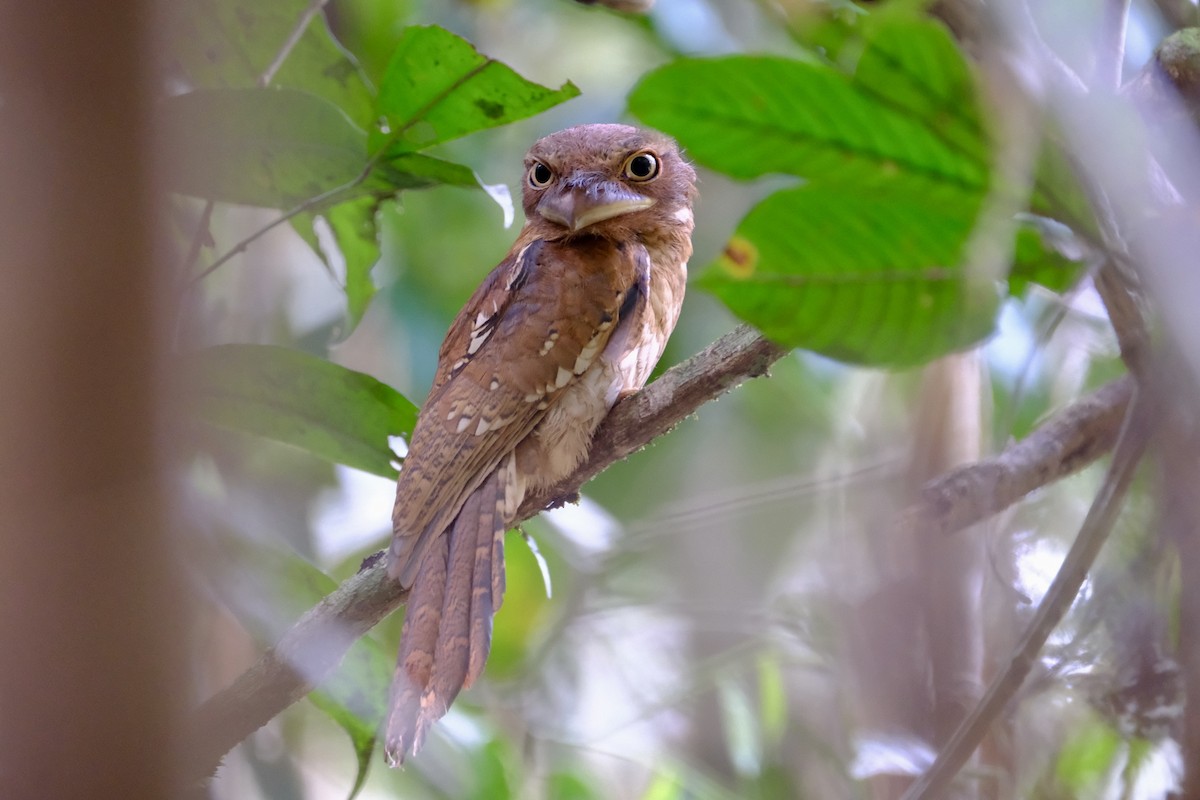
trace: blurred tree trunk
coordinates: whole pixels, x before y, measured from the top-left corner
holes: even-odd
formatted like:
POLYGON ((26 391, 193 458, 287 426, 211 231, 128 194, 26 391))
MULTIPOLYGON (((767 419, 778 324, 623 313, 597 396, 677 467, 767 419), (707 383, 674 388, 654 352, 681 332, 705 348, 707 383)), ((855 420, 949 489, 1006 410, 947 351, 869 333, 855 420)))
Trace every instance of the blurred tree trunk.
MULTIPOLYGON (((984 554, 982 533, 971 528, 945 538, 918 531, 903 534, 884 525, 868 533, 871 564, 862 566, 877 576, 874 589, 851 609, 847 621, 851 663, 859 693, 856 702, 861 734, 870 740, 885 736, 896 756, 918 742, 939 750, 981 696, 984 647, 981 613, 984 554)), ((925 368, 913 412, 908 466, 899 483, 899 508, 908 504, 924 483, 954 467, 977 460, 981 456, 982 376, 977 353, 948 356, 925 368)), ((899 797, 911 782, 911 778, 884 768, 871 781, 873 797, 883 800, 899 797)), ((955 797, 978 797, 974 788, 965 787, 955 797)))
POLYGON ((170 796, 172 712, 181 698, 174 640, 179 628, 171 598, 180 583, 170 576, 163 482, 159 473, 160 334, 155 305, 161 265, 152 265, 150 94, 151 4, 118 0, 106 3, 4 2, 0 14, 0 367, 0 500, 3 546, 0 573, 0 793, 7 800, 26 798, 161 798, 170 796))
POLYGON ((1185 696, 1188 700, 1183 709, 1182 731, 1183 757, 1183 790, 1180 796, 1186 798, 1200 797, 1200 704, 1196 698, 1200 696, 1200 492, 1200 434, 1191 420, 1182 420, 1182 409, 1176 408, 1166 429, 1174 433, 1159 437, 1159 464, 1162 481, 1162 509, 1164 532, 1174 543, 1180 559, 1180 593, 1178 659, 1182 668, 1185 696))

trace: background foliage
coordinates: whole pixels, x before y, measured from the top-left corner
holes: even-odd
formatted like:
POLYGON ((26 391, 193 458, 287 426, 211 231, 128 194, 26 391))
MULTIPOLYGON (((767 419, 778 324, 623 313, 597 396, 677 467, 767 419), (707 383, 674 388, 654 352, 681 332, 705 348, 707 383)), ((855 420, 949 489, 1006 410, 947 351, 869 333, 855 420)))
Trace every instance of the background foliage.
MULTIPOLYGON (((554 0, 435 3, 335 0, 303 26, 293 48, 283 47, 310 9, 307 0, 205 0, 178 12, 170 24, 179 91, 161 104, 181 262, 177 341, 188 362, 198 435, 185 472, 203 534, 196 543, 213 601, 196 644, 204 694, 221 686, 386 539, 391 483, 450 318, 513 238, 508 192, 530 141, 572 123, 628 119, 672 133, 702 169, 692 288, 664 365, 679 361, 743 319, 796 353, 648 450, 589 483, 581 505, 528 523, 549 563, 555 598, 548 600, 534 556, 510 533, 509 586, 484 684, 463 697, 407 771, 385 771, 372 751, 401 620, 390 619, 354 648, 337 680, 251 738, 227 762, 212 789, 214 797, 337 797, 762 798, 879 796, 877 779, 927 762, 927 744, 871 729, 854 709, 869 693, 854 684, 852 622, 883 563, 870 534, 900 502, 921 375, 910 368, 974 347, 988 377, 976 419, 987 449, 1028 432, 1040 416, 1122 371, 1114 339, 1084 272, 1097 227, 1058 134, 1024 104, 989 95, 988 74, 920 3, 770 3, 664 0, 645 18, 554 0), (1012 168, 1005 114, 1024 122, 1025 172, 1012 168)), ((1129 654, 1163 646, 1174 587, 1142 485, 1104 564, 1055 638, 1009 725, 1036 749, 1010 745, 1004 784, 1018 796, 1149 796, 1178 776, 1177 745, 1161 733, 1128 728, 1107 703, 1129 654), (1131 597, 1137 621, 1101 613, 1131 597)), ((1038 601, 1099 479, 1092 470, 1036 495, 987 532, 988 633, 1016 627, 1038 601)), ((1088 21, 1095 9, 1080 1, 1071 12, 1088 21)), ((998 634, 988 659, 1006 656, 998 634)), ((1130 44, 1131 66, 1149 56, 1130 44)))

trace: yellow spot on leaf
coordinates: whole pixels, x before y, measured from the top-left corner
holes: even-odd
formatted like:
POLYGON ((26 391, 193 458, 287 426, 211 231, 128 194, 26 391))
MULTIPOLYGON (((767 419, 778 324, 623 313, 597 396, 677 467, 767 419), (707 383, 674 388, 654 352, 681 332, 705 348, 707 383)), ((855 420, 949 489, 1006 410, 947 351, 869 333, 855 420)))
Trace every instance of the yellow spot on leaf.
POLYGON ((759 255, 757 249, 753 243, 743 237, 733 236, 725 247, 719 260, 723 269, 733 277, 739 279, 749 278, 755 271, 759 255))

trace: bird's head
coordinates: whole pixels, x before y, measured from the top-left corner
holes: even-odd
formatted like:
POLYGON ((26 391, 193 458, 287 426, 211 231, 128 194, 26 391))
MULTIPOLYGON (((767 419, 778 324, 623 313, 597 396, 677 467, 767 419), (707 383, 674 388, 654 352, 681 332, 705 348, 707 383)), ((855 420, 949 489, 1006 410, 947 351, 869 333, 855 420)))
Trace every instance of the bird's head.
POLYGON ((587 234, 619 240, 668 227, 690 234, 692 227, 692 204, 695 194, 696 171, 683 159, 674 140, 660 134, 620 124, 594 124, 572 127, 540 139, 530 149, 525 160, 523 202, 528 224, 539 227, 546 238, 562 238, 587 234))

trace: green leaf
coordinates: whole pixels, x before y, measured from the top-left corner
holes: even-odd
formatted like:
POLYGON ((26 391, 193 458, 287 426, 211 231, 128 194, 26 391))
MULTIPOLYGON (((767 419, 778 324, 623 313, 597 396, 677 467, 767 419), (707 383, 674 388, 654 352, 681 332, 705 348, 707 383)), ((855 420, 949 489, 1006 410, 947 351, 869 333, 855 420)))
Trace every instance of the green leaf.
POLYGON ((978 157, 984 145, 965 141, 970 116, 953 117, 945 108, 946 102, 974 102, 960 93, 953 75, 924 95, 914 81, 906 81, 897 101, 880 97, 880 72, 891 58, 907 66, 921 56, 937 66, 949 58, 940 45, 897 53, 882 48, 892 40, 881 35, 882 44, 863 53, 858 82, 830 67, 777 57, 737 56, 709 60, 681 59, 648 74, 631 93, 628 107, 642 120, 675 136, 699 163, 745 180, 771 173, 795 174, 814 181, 883 183, 899 175, 913 175, 979 192, 988 186, 987 160, 978 157))
MULTIPOLYGON (((354 758, 358 768, 354 775, 354 786, 350 787, 350 793, 346 800, 354 800, 367 782, 367 776, 371 774, 371 761, 376 743, 376 731, 387 709, 380 709, 379 714, 372 723, 355 714, 324 691, 311 692, 307 699, 346 732, 354 749, 354 758)), ((378 693, 383 696, 389 681, 385 678, 377 687, 378 693)))
POLYGON ((415 26, 406 29, 397 46, 380 87, 376 115, 387 120, 387 131, 372 132, 371 147, 372 153, 384 146, 411 151, 531 116, 579 95, 578 89, 569 83, 555 90, 527 81, 506 65, 482 55, 467 41, 441 28, 415 26))
POLYGON ((1044 136, 1035 170, 1035 184, 1029 207, 1033 213, 1057 220, 1071 227, 1077 234, 1088 237, 1093 241, 1099 241, 1100 237, 1089 199, 1079 182, 1071 156, 1056 134, 1049 132, 1044 136))
POLYGON ((397 391, 375 379, 302 352, 274 346, 234 344, 208 348, 191 356, 190 373, 194 379, 191 393, 198 416, 212 424, 237 431, 258 435, 297 446, 325 459, 389 478, 398 474, 392 463, 397 457, 388 449, 388 436, 409 436, 416 421, 417 408, 397 391))
POLYGON ((1009 277, 1009 292, 1013 295, 1023 294, 1030 284, 1037 284, 1055 292, 1062 292, 1077 281, 1085 266, 1082 251, 1068 229, 1056 222, 1045 218, 1031 216, 1023 221, 1017 232, 1012 268, 1009 277))
POLYGON ((376 218, 380 204, 380 199, 367 197, 340 204, 318 214, 302 214, 292 219, 294 228, 323 260, 333 276, 341 283, 347 298, 347 310, 346 323, 340 333, 340 338, 344 339, 357 327, 377 289, 371 276, 371 271, 379 259, 380 251, 376 218), (324 220, 328 227, 329 238, 323 241, 318 237, 315 226, 318 217, 324 220), (329 252, 330 248, 335 248, 337 252, 329 252))
POLYGON ((168 178, 171 190, 217 201, 281 208, 289 207, 356 180, 366 165, 366 136, 336 106, 314 95, 292 89, 222 89, 197 91, 169 98, 161 107, 161 117, 168 139, 177 156, 170 159, 168 178))
POLYGON ((348 306, 348 325, 342 336, 348 335, 362 318, 371 299, 377 291, 370 273, 379 258, 380 248, 378 243, 375 218, 378 210, 378 201, 367 199, 339 205, 325 215, 345 262, 345 289, 348 306))
POLYGON ((853 80, 856 87, 874 96, 878 102, 904 112, 927 125, 931 133, 964 159, 986 171, 990 157, 987 138, 981 120, 973 75, 949 32, 939 23, 931 19, 867 17, 875 23, 867 26, 866 46, 854 72, 853 80))
POLYGON ((995 284, 975 281, 963 266, 965 247, 981 202, 980 196, 949 185, 907 180, 865 188, 808 185, 774 194, 755 207, 740 224, 719 261, 699 278, 698 284, 716 294, 739 316, 782 344, 801 347, 847 362, 897 366, 917 364, 976 342, 991 332, 1000 299, 995 284))
POLYGON ((467 795, 468 800, 508 800, 514 795, 509 783, 507 762, 511 759, 510 745, 507 739, 496 737, 471 753, 471 769, 474 780, 473 790, 467 795))
POLYGON ((1120 735, 1106 724, 1095 722, 1082 727, 1063 747, 1059 754, 1055 769, 1056 778, 1075 796, 1087 796, 1094 792, 1108 773, 1117 754, 1121 743, 1120 735))
MULTIPOLYGON (((168 27, 172 54, 192 84, 199 88, 249 88, 259 86, 259 79, 272 63, 311 4, 311 0, 276 0, 267 4, 256 0, 192 0, 173 5, 168 27)), ((373 92, 358 65, 332 37, 322 15, 318 13, 308 25, 273 78, 271 85, 301 89, 331 102, 363 128, 372 122, 373 92)))
POLYGON ((774 652, 764 651, 756 659, 759 692, 758 715, 766 744, 773 748, 782 741, 787 731, 788 717, 788 702, 780 660, 774 652))
POLYGON ((600 796, 592 787, 585 777, 574 773, 560 770, 551 774, 547 782, 548 796, 560 800, 599 800, 600 796))
POLYGON ((375 170, 374 175, 393 190, 430 188, 442 184, 470 188, 479 188, 480 184, 473 170, 467 166, 421 154, 399 151, 385 158, 375 170))

